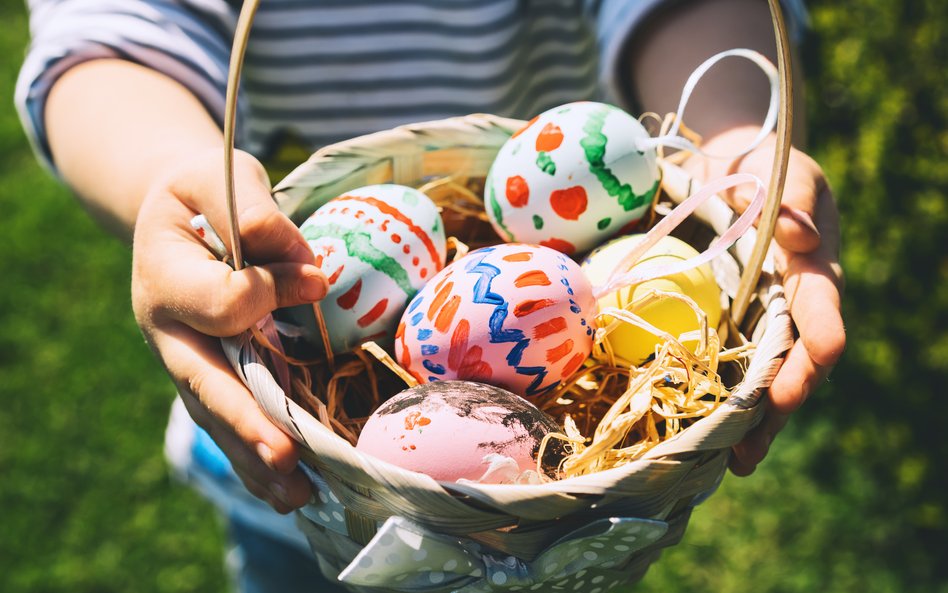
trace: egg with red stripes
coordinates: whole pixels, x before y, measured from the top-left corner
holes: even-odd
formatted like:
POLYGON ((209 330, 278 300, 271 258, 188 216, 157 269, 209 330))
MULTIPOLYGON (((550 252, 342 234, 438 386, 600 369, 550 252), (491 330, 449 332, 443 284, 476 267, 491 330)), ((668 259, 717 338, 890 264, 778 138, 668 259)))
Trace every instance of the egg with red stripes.
MULTIPOLYGON (((413 188, 392 184, 381 184, 362 187, 346 193, 324 204, 301 225, 301 231, 316 256, 316 265, 320 267, 329 281, 329 291, 320 304, 333 352, 345 352, 368 340, 390 345, 400 316, 409 300, 444 267, 446 256, 446 240, 442 221, 437 207, 425 194, 413 188)), ((319 343, 311 313, 305 324, 313 335, 306 336, 319 343)))
POLYGON ((422 383, 439 380, 468 380, 494 385, 528 398, 552 391, 582 366, 592 349, 593 323, 596 306, 590 283, 575 262, 558 251, 541 246, 522 244, 501 244, 476 250, 450 264, 432 278, 409 304, 398 326, 395 343, 396 356, 401 365, 422 383))
POLYGON ((553 108, 532 119, 502 146, 492 165, 485 186, 485 210, 497 233, 507 241, 534 243, 553 248, 570 255, 589 251, 624 229, 634 226, 649 210, 659 187, 659 174, 655 149, 642 144, 649 139, 648 132, 635 118, 617 107, 597 102, 576 102, 553 108))

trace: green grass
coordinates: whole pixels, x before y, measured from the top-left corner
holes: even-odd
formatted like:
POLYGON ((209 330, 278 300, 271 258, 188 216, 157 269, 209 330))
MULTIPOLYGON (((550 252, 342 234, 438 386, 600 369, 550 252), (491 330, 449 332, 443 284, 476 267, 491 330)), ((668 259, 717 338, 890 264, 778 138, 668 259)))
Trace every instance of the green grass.
MULTIPOLYGON (((844 222, 844 263, 849 278, 845 307, 851 347, 831 379, 794 418, 759 471, 748 480, 728 476, 718 494, 696 511, 683 543, 665 553, 636 590, 644 592, 787 593, 807 592, 948 593, 948 495, 946 434, 948 369, 948 172, 948 99, 943 95, 948 6, 943 0, 900 2, 884 0, 811 1, 814 31, 805 49, 812 152, 825 167, 837 194, 844 222)), ((9 107, 0 111, 0 510, 0 592, 223 592, 222 533, 207 503, 169 480, 160 445, 173 390, 139 336, 129 306, 129 252, 98 229, 65 190, 35 164, 11 106, 14 81, 28 36, 22 3, 0 0, 0 101, 9 107)))
POLYGON ((204 592, 224 590, 221 532, 209 506, 190 491, 171 483, 161 450, 163 430, 174 391, 147 348, 133 320, 129 302, 130 252, 100 231, 66 191, 35 164, 11 105, 16 72, 27 41, 27 25, 22 4, 7 1, 0 5, 0 54, 0 96, 7 107, 0 112, 0 287, 0 571, 0 592, 107 592, 111 591, 204 592))

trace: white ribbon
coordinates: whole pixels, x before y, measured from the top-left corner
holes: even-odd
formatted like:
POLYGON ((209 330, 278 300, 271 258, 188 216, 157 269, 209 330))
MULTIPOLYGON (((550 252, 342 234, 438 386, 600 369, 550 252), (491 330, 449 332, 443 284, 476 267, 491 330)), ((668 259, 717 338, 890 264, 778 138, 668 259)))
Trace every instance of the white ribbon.
POLYGON ((190 219, 190 224, 204 244, 209 248, 216 257, 222 261, 227 261, 229 254, 225 244, 221 238, 203 214, 199 214, 190 219))
POLYGON ((753 50, 738 48, 718 53, 705 61, 691 74, 683 89, 673 128, 666 135, 638 140, 637 145, 640 150, 653 149, 662 146, 695 152, 707 157, 725 159, 738 157, 748 153, 758 146, 774 128, 777 118, 779 99, 779 79, 777 69, 765 56, 753 50), (768 111, 759 133, 749 145, 736 154, 715 155, 707 153, 690 141, 678 135, 684 112, 691 95, 701 78, 718 62, 729 57, 740 57, 750 60, 760 68, 768 78, 770 85, 770 98, 768 111))

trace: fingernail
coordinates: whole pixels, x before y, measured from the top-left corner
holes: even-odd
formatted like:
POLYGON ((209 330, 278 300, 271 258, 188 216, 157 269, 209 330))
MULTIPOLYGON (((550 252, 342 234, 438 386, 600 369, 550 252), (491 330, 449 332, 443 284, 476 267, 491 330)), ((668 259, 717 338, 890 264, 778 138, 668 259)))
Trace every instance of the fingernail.
POLYGON ((258 443, 256 446, 256 450, 258 455, 263 462, 269 467, 273 468, 273 452, 268 446, 263 443, 258 443))
POLYGON ((313 262, 315 257, 309 245, 305 243, 297 243, 289 252, 287 256, 289 260, 302 263, 308 263, 313 262))
POLYGON ((800 225, 805 227, 818 237, 821 236, 811 216, 803 210, 787 207, 786 210, 792 219, 800 225))
POLYGON ((285 487, 281 484, 277 482, 271 482, 268 488, 271 493, 281 502, 289 506, 289 499, 288 492, 285 487))
POLYGON ((314 268, 314 272, 305 274, 301 280, 299 290, 300 298, 305 301, 317 301, 322 299, 325 295, 327 291, 327 282, 325 277, 319 269, 314 268))

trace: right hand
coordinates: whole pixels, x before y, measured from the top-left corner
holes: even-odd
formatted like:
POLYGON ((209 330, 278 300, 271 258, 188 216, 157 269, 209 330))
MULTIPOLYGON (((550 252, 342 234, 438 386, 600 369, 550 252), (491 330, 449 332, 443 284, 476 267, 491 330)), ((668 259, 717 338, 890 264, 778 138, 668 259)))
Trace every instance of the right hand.
MULTIPOLYGON (((794 148, 790 151, 786 183, 774 236, 776 242, 775 263, 782 277, 789 308, 799 336, 787 354, 767 393, 768 408, 762 422, 733 448, 730 468, 735 475, 750 475, 767 454, 772 442, 791 416, 825 380, 845 348, 846 334, 841 313, 841 296, 844 284, 843 271, 839 264, 839 217, 832 194, 820 165, 800 150, 794 148)), ((734 160, 696 158, 685 165, 701 179, 716 179, 731 173, 752 173, 769 184, 775 152, 775 134, 771 135, 767 140, 751 152, 734 160)), ((757 134, 757 128, 749 126, 730 130, 706 141, 703 146, 713 153, 735 154, 757 134)), ((746 185, 721 195, 736 210, 742 213, 753 198, 746 185)))
POLYGON ((223 150, 212 150, 182 160, 152 185, 138 213, 133 244, 132 299, 137 321, 145 337, 177 387, 185 405, 195 422, 207 431, 224 452, 247 489, 282 514, 304 505, 312 495, 309 482, 298 467, 299 446, 266 417, 223 355, 218 338, 240 334, 276 308, 315 302, 327 293, 327 281, 299 230, 274 204, 263 167, 247 153, 235 153, 235 180, 241 247, 248 266, 237 272, 215 258, 199 239, 189 223, 194 214, 202 213, 230 247, 223 175, 223 150))

